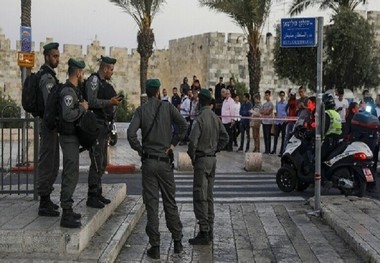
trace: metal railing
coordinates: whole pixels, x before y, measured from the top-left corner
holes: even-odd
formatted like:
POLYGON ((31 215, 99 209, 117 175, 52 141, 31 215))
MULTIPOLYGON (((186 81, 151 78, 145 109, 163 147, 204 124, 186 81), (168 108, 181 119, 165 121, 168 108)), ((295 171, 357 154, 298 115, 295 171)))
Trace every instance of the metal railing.
POLYGON ((33 194, 34 199, 37 200, 37 188, 35 187, 38 171, 37 171, 39 143, 39 118, 4 118, 4 112, 11 107, 7 106, 0 111, 0 194, 27 194, 33 194))

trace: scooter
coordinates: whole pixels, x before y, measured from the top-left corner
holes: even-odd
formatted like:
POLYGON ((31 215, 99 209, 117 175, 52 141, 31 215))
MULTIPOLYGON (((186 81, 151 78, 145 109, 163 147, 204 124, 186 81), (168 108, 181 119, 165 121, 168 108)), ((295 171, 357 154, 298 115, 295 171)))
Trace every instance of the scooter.
MULTIPOLYGON (((353 142, 342 142, 333 150, 322 164, 321 168, 322 184, 326 192, 332 187, 340 189, 341 193, 348 195, 355 195, 362 197, 366 190, 366 186, 368 182, 373 182, 374 180, 370 167, 373 165, 373 156, 369 147, 365 143, 358 141, 353 142)), ((284 192, 299 191, 303 191, 309 187, 309 185, 314 183, 314 176, 315 167, 314 163, 315 155, 315 149, 314 136, 309 134, 302 126, 293 132, 293 135, 289 141, 281 160, 281 167, 278 171, 276 177, 276 182, 280 190, 284 192)))

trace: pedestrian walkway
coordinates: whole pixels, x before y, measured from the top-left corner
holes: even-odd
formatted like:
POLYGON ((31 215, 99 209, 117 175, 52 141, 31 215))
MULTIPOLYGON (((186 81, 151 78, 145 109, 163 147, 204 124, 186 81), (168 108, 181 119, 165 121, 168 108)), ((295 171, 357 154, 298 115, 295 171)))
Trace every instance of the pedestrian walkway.
MULTIPOLYGON (((186 241, 198 232, 191 201, 192 172, 175 171, 180 214, 184 228, 184 253, 174 256, 171 238, 167 229, 162 208, 160 213, 161 247, 161 262, 307 262, 380 262, 380 202, 373 199, 338 196, 322 196, 321 212, 322 218, 312 216, 308 214, 312 209, 304 198, 293 193, 283 193, 276 189, 274 174, 280 166, 280 158, 275 155, 263 155, 263 167, 261 172, 244 172, 244 152, 219 152, 217 156, 217 169, 215 189, 215 239, 211 246, 190 246, 186 241)), ((13 229, 2 229, 8 232, 0 237, 0 249, 11 249, 6 255, 0 253, 0 262, 114 262, 153 262, 146 257, 146 250, 149 246, 147 237, 145 233, 146 215, 144 214, 132 232, 131 225, 125 223, 139 220, 144 208, 140 196, 132 198, 128 196, 115 211, 107 211, 110 216, 105 225, 96 232, 81 256, 77 256, 75 260, 63 260, 65 255, 54 253, 48 255, 31 252, 21 255, 17 248, 9 245, 9 241, 16 241, 20 239, 19 235, 11 233, 22 233, 25 237, 31 236, 23 240, 29 249, 38 240, 53 234, 65 232, 58 225, 59 218, 42 218, 37 216, 38 202, 24 196, 9 195, 0 197, 0 226, 9 226, 13 229), (110 234, 111 227, 106 224, 117 221, 116 230, 110 234), (25 225, 17 224, 17 220, 25 222, 25 225), (133 201, 133 209, 127 206, 133 201), (109 237, 105 238, 104 233, 108 233, 109 237), (98 249, 103 244, 103 250, 98 249), (120 248, 121 252, 117 258, 120 248)), ((140 157, 132 150, 125 139, 120 139, 116 147, 110 147, 111 164, 135 164, 138 172, 141 164, 140 157)), ((93 217, 94 213, 83 205, 86 197, 87 184, 79 185, 74 197, 76 210, 82 213, 84 223, 93 217)), ((94 230, 91 226, 85 225, 79 230, 67 230, 77 237, 81 231, 94 230)), ((84 168, 89 166, 88 152, 81 154, 81 164, 84 168)), ((56 203, 59 198, 58 186, 51 197, 56 203)), ((175 150, 177 155, 179 151, 186 152, 187 146, 179 146, 175 150)), ((70 237, 66 236, 62 242, 70 242, 70 237)), ((53 246, 48 243, 44 248, 48 249, 53 246)), ((93 223, 100 224, 94 218, 93 223)))
MULTIPOLYGON (((283 203, 279 204, 267 203, 237 203, 233 204, 215 204, 214 242, 210 246, 193 246, 188 243, 188 239, 194 236, 198 230, 191 203, 179 205, 180 215, 183 225, 183 240, 184 250, 180 255, 173 254, 173 244, 170 233, 165 226, 164 214, 161 208, 160 219, 161 241, 161 262, 200 262, 204 263, 219 262, 227 263, 231 262, 305 262, 309 263, 316 262, 330 263, 343 262, 364 262, 327 224, 325 220, 308 215, 309 207, 300 203, 283 203)), ((145 232, 146 216, 145 213, 125 244, 116 261, 119 263, 156 262, 147 258, 146 249, 150 247, 145 232)))
MULTIPOLYGON (((275 174, 263 173, 252 173, 243 172, 239 173, 220 173, 215 176, 214 195, 214 201, 221 203, 250 202, 281 202, 302 201, 306 200, 304 197, 300 196, 298 192, 289 193, 285 193, 279 190, 276 184, 275 174)), ((183 203, 192 203, 193 173, 175 173, 176 191, 176 201, 183 203)))

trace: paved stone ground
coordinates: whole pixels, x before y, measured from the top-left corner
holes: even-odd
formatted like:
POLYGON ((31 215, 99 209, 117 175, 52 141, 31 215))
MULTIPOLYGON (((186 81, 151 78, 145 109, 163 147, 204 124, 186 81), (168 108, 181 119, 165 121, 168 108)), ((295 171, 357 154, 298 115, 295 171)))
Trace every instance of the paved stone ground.
MULTIPOLYGON (((322 213, 324 219, 320 218, 309 217, 307 213, 312 209, 300 203, 284 203, 278 204, 272 203, 216 204, 215 239, 212 246, 200 247, 192 247, 186 241, 198 231, 191 204, 183 204, 179 206, 184 227, 184 239, 185 251, 180 255, 173 255, 171 238, 166 226, 163 213, 161 215, 161 223, 162 239, 161 246, 161 262, 289 262, 380 262, 380 232, 379 204, 369 204, 373 201, 364 198, 359 202, 348 202, 344 196, 340 196, 335 199, 327 195, 322 204, 322 213), (335 229, 351 246, 346 244, 327 223, 335 229), (363 259, 354 254, 352 247, 359 251, 360 256, 368 256, 363 259), (376 256, 369 257, 367 252, 371 252, 376 256)), ((146 250, 149 246, 145 230, 146 219, 144 215, 118 257, 117 262, 151 262, 146 256, 146 250)), ((138 169, 141 163, 139 157, 130 147, 125 139, 120 139, 116 147, 110 147, 111 164, 129 164, 134 163, 138 169)), ((217 173, 231 173, 243 171, 244 163, 244 153, 228 152, 218 153, 217 173)), ((263 155, 263 172, 276 172, 279 166, 280 159, 275 155, 263 155)), ((88 153, 82 153, 80 163, 82 167, 89 167, 88 153)), ((187 146, 178 146, 175 151, 187 151, 187 146)), ((24 208, 15 204, 15 212, 20 213, 24 208)), ((4 217, 0 209, 0 219, 4 217)))
POLYGON ((146 217, 145 213, 125 244, 116 261, 120 263, 125 262, 135 263, 140 262, 242 262, 343 262, 362 262, 361 258, 353 252, 351 248, 329 227, 323 219, 307 215, 310 210, 309 206, 297 203, 262 203, 260 204, 215 204, 215 224, 214 229, 215 233, 213 244, 208 246, 191 246, 187 240, 195 235, 198 230, 191 203, 179 206, 181 219, 184 226, 183 231, 184 236, 183 240, 184 252, 178 255, 173 253, 173 244, 170 233, 166 227, 164 216, 161 208, 160 226, 161 236, 161 260, 152 260, 147 257, 146 251, 149 246, 147 237, 145 233, 146 217))

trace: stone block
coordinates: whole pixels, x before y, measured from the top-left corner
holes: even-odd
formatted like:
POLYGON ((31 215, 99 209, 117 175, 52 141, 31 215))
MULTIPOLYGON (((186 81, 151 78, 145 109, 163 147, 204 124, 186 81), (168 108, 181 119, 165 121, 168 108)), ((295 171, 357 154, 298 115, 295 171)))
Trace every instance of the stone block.
POLYGON ((262 153, 259 153, 253 152, 251 153, 246 153, 245 156, 245 170, 248 171, 261 171, 262 167, 262 153))
POLYGON ((178 153, 177 164, 177 170, 180 171, 192 171, 193 169, 193 168, 190 157, 189 156, 186 152, 180 152, 178 153))
POLYGON ((0 233, 0 254, 4 252, 17 252, 22 251, 23 243, 23 238, 22 231, 8 230, 1 230, 0 233))
POLYGON ((61 233, 56 231, 46 231, 42 232, 36 231, 30 231, 24 232, 23 247, 23 252, 31 253, 35 252, 44 253, 63 253, 65 246, 65 236, 61 235, 61 233))

